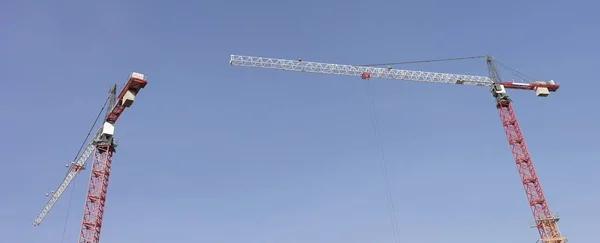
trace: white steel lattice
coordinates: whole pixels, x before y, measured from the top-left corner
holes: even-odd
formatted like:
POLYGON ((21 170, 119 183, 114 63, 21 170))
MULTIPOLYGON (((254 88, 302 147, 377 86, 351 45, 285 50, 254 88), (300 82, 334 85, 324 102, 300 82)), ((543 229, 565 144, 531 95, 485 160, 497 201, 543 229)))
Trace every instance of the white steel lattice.
POLYGON ((230 64, 237 66, 257 67, 293 71, 327 74, 351 76, 356 76, 360 77, 365 74, 369 74, 370 77, 377 78, 412 81, 425 82, 469 85, 482 86, 490 86, 494 83, 489 77, 468 75, 430 72, 406 70, 381 68, 362 66, 313 62, 305 61, 282 59, 249 56, 231 55, 230 64))
POLYGON ((101 134, 102 128, 99 128, 94 137, 88 144, 84 151, 81 153, 71 165, 64 179, 50 197, 50 198, 41 211, 35 219, 32 225, 36 226, 40 224, 56 203, 64 192, 68 187, 81 170, 81 169, 85 167, 86 162, 96 149, 96 147, 92 144, 99 136, 101 134))

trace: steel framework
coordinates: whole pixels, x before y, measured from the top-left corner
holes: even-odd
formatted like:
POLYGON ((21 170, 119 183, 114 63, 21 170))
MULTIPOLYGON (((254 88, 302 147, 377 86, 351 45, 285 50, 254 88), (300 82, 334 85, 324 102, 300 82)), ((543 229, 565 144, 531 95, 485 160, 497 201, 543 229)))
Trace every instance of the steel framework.
POLYGON ((552 81, 536 81, 529 83, 521 83, 506 81, 502 82, 491 57, 486 56, 490 77, 444 73, 392 69, 391 67, 383 68, 365 66, 312 62, 308 62, 301 59, 295 60, 237 55, 230 55, 230 65, 315 73, 361 77, 363 79, 376 78, 400 80, 435 83, 454 84, 489 87, 496 104, 497 109, 517 167, 539 233, 541 242, 546 243, 565 243, 567 238, 562 236, 558 227, 558 217, 552 215, 544 195, 530 155, 527 149, 511 100, 504 89, 534 90, 538 97, 546 97, 552 92, 556 92, 560 86, 552 81))
POLYGON ((79 243, 88 243, 99 242, 102 224, 104 210, 109 182, 109 178, 111 169, 112 158, 114 151, 114 147, 110 144, 97 145, 93 159, 88 188, 84 209, 79 239, 79 243))
POLYGON ((514 110, 511 102, 498 102, 497 107, 502 124, 514 158, 531 210, 533 214, 536 226, 543 243, 563 243, 567 239, 561 235, 558 225, 559 218, 552 214, 546 200, 531 157, 528 150, 514 110))
POLYGON ((145 75, 133 71, 118 95, 116 93, 116 85, 111 88, 108 100, 108 109, 103 124, 97 131, 93 137, 87 144, 84 149, 70 165, 66 175, 55 191, 53 191, 51 197, 34 220, 33 225, 39 226, 64 192, 80 172, 85 169, 86 162, 92 154, 94 154, 85 203, 78 243, 97 243, 99 242, 106 199, 109 181, 112 158, 117 145, 114 141, 114 126, 116 122, 122 114, 124 110, 132 105, 138 92, 147 85, 147 81, 145 75))

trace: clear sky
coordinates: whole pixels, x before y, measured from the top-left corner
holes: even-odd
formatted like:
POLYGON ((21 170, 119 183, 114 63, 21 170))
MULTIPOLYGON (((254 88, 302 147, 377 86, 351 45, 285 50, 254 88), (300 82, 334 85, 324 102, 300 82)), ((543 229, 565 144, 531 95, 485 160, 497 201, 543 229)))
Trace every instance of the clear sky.
MULTIPOLYGON (((2 1, 0 12, 0 103, 2 131, 0 173, 0 243, 71 242, 77 241, 89 170, 79 176, 40 227, 30 224, 47 199, 44 194, 57 186, 102 105, 112 83, 123 84, 132 70, 147 74, 149 83, 117 123, 116 132, 120 145, 114 159, 101 240, 105 243, 232 243, 428 243, 451 242, 476 243, 535 242, 538 237, 526 199, 492 99, 486 88, 386 80, 371 80, 382 147, 385 154, 400 237, 395 239, 387 206, 379 153, 371 123, 369 85, 359 78, 229 66, 229 54, 236 54, 354 64, 408 61, 489 54, 513 68, 540 79, 555 79, 562 89, 544 100, 527 91, 512 91, 512 97, 552 211, 561 215, 560 229, 574 242, 596 242, 600 221, 598 186, 600 115, 597 105, 598 53, 598 5, 592 1, 355 1, 271 1, 114 1, 2 1)), ((488 75, 483 59, 397 66, 405 69, 488 75)), ((512 78, 509 71, 503 70, 504 78, 512 78)))

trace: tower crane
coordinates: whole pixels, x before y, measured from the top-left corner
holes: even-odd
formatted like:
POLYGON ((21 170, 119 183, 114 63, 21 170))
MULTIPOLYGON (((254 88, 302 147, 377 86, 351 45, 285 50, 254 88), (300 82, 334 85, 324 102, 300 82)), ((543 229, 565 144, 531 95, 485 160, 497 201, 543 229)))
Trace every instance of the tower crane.
POLYGON ((99 242, 100 235, 110 173, 113 154, 117 145, 114 140, 114 132, 115 124, 125 109, 132 105, 138 92, 147 85, 147 81, 145 75, 137 72, 132 72, 128 80, 118 95, 116 93, 116 84, 110 89, 108 101, 108 108, 102 125, 98 129, 93 137, 87 144, 83 152, 79 153, 74 161, 70 163, 66 176, 55 190, 48 194, 50 198, 34 220, 33 225, 39 226, 46 216, 78 174, 86 168, 86 163, 89 158, 93 154, 92 164, 78 242, 81 243, 95 243, 99 242))
POLYGON ((531 209, 540 238, 541 243, 566 243, 566 238, 561 235, 558 225, 559 218, 551 213, 543 192, 531 157, 529 153, 516 116, 513 108, 512 101, 507 94, 506 89, 534 90, 537 97, 545 97, 559 89, 559 85, 552 80, 546 81, 536 81, 529 83, 524 83, 501 81, 494 59, 489 56, 485 56, 490 77, 455 74, 393 69, 389 66, 385 68, 368 66, 350 65, 304 61, 302 59, 294 60, 238 55, 230 55, 230 65, 314 73, 350 76, 357 76, 363 79, 377 78, 399 80, 436 83, 482 86, 488 87, 493 97, 511 150, 531 209))

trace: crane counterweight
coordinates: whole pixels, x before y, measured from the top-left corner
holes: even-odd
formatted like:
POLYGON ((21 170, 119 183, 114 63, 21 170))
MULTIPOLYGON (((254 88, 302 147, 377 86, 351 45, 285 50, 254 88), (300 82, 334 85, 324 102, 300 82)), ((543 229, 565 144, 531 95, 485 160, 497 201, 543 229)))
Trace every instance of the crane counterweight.
POLYGON ((119 117, 125 108, 129 107, 133 104, 135 97, 140 90, 145 87, 147 83, 145 75, 137 72, 132 72, 128 80, 117 97, 117 102, 111 112, 107 116, 107 121, 111 122, 115 122, 119 117))

